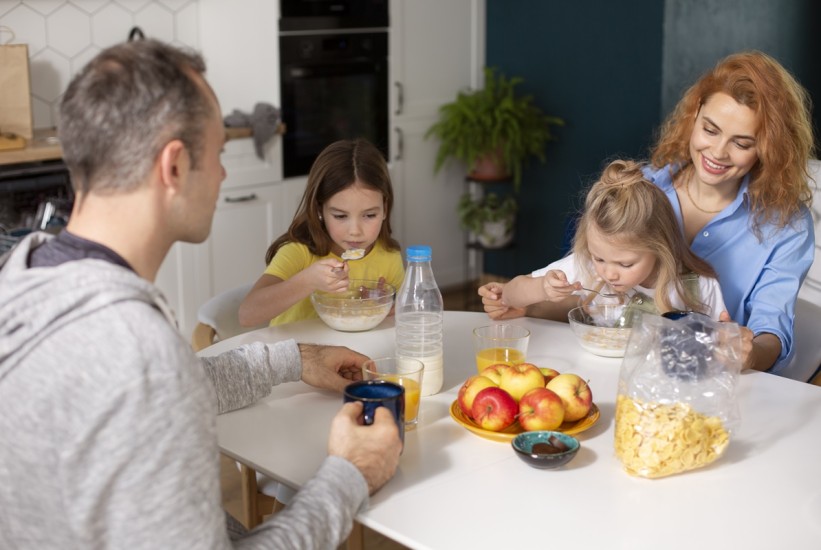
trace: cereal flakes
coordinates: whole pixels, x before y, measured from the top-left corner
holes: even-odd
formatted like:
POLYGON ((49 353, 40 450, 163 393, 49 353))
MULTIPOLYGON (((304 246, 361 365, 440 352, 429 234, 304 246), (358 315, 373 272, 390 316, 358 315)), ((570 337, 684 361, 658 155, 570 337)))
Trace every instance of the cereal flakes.
POLYGON ((629 474, 650 478, 658 478, 705 466, 721 456, 729 443, 729 434, 719 418, 706 416, 695 411, 689 405, 681 403, 666 404, 642 402, 620 394, 617 399, 615 434, 615 452, 629 474))

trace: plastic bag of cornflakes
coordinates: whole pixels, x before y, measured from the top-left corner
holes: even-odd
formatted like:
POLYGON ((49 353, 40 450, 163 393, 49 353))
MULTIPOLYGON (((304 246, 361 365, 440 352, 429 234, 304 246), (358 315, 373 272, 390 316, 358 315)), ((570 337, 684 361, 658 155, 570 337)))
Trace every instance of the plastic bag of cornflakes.
POLYGON ((635 321, 620 372, 615 421, 615 452, 629 474, 650 478, 658 478, 706 466, 721 456, 728 446, 732 431, 738 427, 739 417, 736 402, 736 385, 741 367, 741 341, 738 324, 732 323, 718 323, 703 315, 690 314, 674 320, 643 313, 635 321))

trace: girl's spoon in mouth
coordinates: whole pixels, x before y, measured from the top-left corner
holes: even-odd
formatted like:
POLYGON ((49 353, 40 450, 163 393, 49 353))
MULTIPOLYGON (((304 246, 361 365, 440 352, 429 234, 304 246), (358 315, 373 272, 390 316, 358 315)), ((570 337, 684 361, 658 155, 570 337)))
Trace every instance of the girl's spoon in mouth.
MULTIPOLYGON (((365 254, 365 249, 359 248, 346 249, 342 254, 341 259, 345 262, 352 260, 357 260, 363 258, 365 254)), ((334 271, 341 271, 343 268, 335 268, 334 271)))
POLYGON ((359 248, 350 249, 346 250, 342 253, 341 257, 343 261, 352 260, 357 260, 362 258, 365 254, 365 249, 359 248))

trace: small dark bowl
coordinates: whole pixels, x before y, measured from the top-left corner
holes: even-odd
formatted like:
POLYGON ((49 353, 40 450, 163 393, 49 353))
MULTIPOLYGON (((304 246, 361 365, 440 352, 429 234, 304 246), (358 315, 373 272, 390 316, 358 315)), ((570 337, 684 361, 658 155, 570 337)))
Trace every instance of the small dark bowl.
POLYGON ((531 431, 518 434, 512 441, 512 446, 519 458, 532 467, 543 469, 551 469, 560 467, 572 460, 580 448, 580 442, 574 437, 557 431, 531 431), (534 445, 541 444, 550 444, 550 437, 555 437, 569 448, 565 451, 553 454, 534 452, 534 445))

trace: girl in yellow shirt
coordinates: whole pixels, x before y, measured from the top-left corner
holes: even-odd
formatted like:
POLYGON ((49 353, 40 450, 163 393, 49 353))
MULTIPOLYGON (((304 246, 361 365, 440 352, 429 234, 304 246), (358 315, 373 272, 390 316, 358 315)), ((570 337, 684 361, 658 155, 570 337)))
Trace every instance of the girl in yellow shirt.
POLYGON ((337 141, 324 149, 312 165, 301 203, 287 232, 275 240, 266 253, 266 269, 244 300, 239 309, 239 322, 245 326, 253 326, 269 320, 272 326, 317 317, 310 300, 310 294, 315 290, 343 292, 348 289, 349 279, 384 280, 398 289, 405 274, 399 244, 391 235, 390 219, 393 203, 393 192, 387 165, 382 153, 365 139, 337 141), (364 250, 364 257, 351 262, 343 261, 343 252, 364 250))

